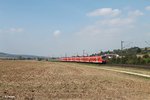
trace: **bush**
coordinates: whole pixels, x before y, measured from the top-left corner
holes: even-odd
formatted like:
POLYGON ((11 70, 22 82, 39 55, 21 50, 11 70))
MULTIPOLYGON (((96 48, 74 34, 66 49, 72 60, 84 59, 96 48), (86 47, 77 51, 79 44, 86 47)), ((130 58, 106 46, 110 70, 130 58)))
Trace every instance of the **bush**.
POLYGON ((136 65, 140 64, 144 64, 142 65, 146 64, 150 64, 150 58, 147 57, 149 56, 145 55, 142 59, 141 57, 137 57, 136 55, 126 55, 125 57, 119 58, 115 58, 109 59, 109 63, 112 64, 138 64, 136 65))
POLYGON ((146 54, 142 57, 145 58, 149 58, 149 56, 150 55, 146 54))

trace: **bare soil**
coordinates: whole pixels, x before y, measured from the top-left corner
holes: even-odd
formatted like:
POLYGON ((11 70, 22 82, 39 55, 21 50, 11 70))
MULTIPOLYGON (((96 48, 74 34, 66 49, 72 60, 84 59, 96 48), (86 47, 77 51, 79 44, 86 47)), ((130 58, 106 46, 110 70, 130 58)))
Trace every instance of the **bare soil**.
POLYGON ((52 62, 24 61, 7 61, 1 60, 0 63, 0 100, 55 100, 59 99, 64 100, 69 99, 80 100, 136 100, 150 100, 150 79, 147 79, 130 75, 115 72, 104 70, 94 68, 86 67, 87 65, 71 63, 52 62))

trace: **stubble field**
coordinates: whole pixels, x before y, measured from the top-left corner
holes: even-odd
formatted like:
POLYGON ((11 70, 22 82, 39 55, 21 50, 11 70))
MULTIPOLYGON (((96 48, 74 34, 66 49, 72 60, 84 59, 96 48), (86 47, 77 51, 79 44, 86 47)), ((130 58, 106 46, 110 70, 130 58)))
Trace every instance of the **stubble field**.
POLYGON ((0 63, 0 100, 35 100, 55 100, 59 99, 63 100, 70 99, 81 100, 79 99, 88 100, 92 100, 90 99, 99 100, 150 100, 150 79, 147 79, 130 75, 115 72, 104 70, 93 68, 91 66, 82 64, 70 63, 55 62, 51 62, 25 61, 7 61, 1 60, 0 63))

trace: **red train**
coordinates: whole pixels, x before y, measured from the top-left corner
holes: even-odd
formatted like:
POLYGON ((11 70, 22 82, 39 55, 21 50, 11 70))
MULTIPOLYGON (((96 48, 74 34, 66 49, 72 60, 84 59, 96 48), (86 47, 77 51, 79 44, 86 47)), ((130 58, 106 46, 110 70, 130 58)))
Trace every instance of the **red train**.
POLYGON ((96 63, 105 64, 106 63, 106 59, 105 61, 104 58, 100 56, 90 56, 84 57, 86 56, 82 57, 84 56, 80 57, 66 57, 60 58, 60 61, 69 62, 83 62, 92 63, 96 63))

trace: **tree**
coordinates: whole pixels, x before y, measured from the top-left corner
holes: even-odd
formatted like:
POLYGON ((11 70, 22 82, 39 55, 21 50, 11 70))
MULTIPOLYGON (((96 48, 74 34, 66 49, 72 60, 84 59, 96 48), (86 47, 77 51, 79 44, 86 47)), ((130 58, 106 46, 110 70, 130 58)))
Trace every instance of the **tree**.
POLYGON ((150 55, 146 54, 142 57, 145 58, 149 58, 149 56, 150 55))
POLYGON ((137 50, 137 53, 141 53, 142 51, 139 47, 137 50))

